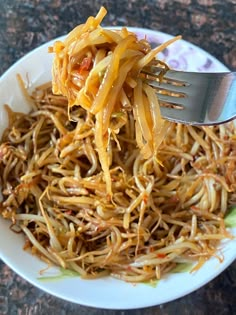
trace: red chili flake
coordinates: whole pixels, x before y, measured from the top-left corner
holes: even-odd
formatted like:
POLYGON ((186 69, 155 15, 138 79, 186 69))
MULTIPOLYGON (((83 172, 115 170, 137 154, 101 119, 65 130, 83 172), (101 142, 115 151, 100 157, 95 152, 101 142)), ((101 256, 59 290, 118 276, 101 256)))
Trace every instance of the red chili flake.
POLYGON ((23 247, 24 250, 26 250, 31 247, 31 243, 29 239, 26 239, 25 243, 23 247))
POLYGON ((91 67, 92 62, 92 58, 90 57, 85 57, 82 61, 80 65, 80 73, 84 71, 86 71, 90 69, 91 67))
POLYGON ((150 247, 149 250, 150 252, 154 252, 155 250, 155 248, 154 247, 150 247))
POLYGON ((199 207, 193 206, 191 206, 191 209, 197 211, 199 211, 199 207))
POLYGON ((103 231, 103 227, 99 226, 96 226, 95 231, 97 232, 99 232, 103 231))
POLYGON ((112 199, 110 194, 108 194, 107 193, 106 198, 109 203, 111 200, 112 199))
POLYGON ((157 255, 157 258, 165 258, 166 256, 166 254, 164 253, 157 253, 156 257, 157 255))
POLYGON ((145 195, 143 197, 143 201, 146 205, 148 202, 148 197, 149 196, 145 195))
POLYGON ((69 210, 65 212, 67 213, 65 214, 72 215, 72 210, 69 210))
POLYGON ((169 202, 174 203, 180 202, 179 201, 179 197, 175 196, 171 196, 173 197, 169 198, 169 202))

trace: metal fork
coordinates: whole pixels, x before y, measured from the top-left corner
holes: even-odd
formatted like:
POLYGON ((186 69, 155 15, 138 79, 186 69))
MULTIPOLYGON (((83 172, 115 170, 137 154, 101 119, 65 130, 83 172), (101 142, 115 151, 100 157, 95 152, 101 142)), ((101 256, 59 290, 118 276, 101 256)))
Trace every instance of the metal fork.
POLYGON ((161 106, 160 106, 163 117, 169 120, 185 124, 198 125, 209 125, 220 124, 236 118, 236 73, 232 72, 222 73, 204 73, 186 72, 171 70, 166 71, 163 78, 159 83, 158 75, 164 70, 153 66, 149 71, 145 71, 145 76, 148 84, 155 88, 161 106))

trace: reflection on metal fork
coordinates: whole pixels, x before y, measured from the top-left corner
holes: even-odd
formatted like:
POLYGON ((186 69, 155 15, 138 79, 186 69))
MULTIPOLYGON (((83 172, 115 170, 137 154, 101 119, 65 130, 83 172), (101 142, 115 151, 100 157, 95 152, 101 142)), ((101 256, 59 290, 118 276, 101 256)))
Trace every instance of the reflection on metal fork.
POLYGON ((169 70, 165 73, 163 81, 159 82, 160 68, 152 67, 150 72, 145 72, 147 83, 156 89, 158 99, 159 99, 161 107, 161 112, 164 118, 169 120, 186 124, 197 125, 209 125, 220 124, 236 118, 236 73, 232 72, 222 73, 200 73, 169 70))

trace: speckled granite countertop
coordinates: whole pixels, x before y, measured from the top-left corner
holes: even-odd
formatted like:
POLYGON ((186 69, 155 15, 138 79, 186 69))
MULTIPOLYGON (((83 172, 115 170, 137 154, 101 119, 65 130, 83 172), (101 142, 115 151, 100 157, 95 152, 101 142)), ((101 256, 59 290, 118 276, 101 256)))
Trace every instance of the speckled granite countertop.
MULTIPOLYGON (((183 38, 201 47, 213 55, 226 65, 232 70, 236 70, 236 0, 177 0, 173 1, 165 0, 124 0, 88 1, 72 0, 65 1, 59 0, 0 0, 0 75, 19 58, 34 48, 51 39, 66 33, 76 25, 84 21, 87 16, 96 14, 101 4, 105 5, 110 12, 103 23, 107 25, 123 25, 136 26, 154 29, 175 35, 182 34, 183 38)), ((204 287, 193 293, 176 301, 159 306, 146 309, 130 311, 115 311, 99 310, 76 305, 51 296, 32 286, 8 268, 4 263, 0 261, 0 315, 13 314, 25 315, 52 314, 62 315, 67 314, 92 314, 97 315, 108 314, 142 314, 146 315, 159 314, 165 315, 180 314, 236 314, 236 261, 226 271, 204 287)))

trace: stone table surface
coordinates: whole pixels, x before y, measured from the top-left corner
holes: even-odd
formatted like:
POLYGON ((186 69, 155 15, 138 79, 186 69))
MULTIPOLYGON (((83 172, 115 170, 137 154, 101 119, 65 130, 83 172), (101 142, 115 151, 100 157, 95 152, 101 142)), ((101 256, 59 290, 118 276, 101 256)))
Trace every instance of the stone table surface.
MULTIPOLYGON (((101 1, 93 0, 0 0, 0 76, 18 59, 34 48, 45 42, 58 36, 65 34, 78 24, 82 23, 90 15, 95 15, 102 3, 109 11, 103 25, 125 25, 143 27, 162 31, 173 35, 182 34, 183 38, 203 48, 222 62, 232 70, 236 70, 236 0, 138 0, 107 0, 101 1)), ((50 295, 31 285, 15 273, 0 260, 0 315, 36 315, 40 314, 44 315, 84 314, 104 315, 121 314, 140 314, 147 315, 160 314, 164 315, 201 314, 236 314, 236 261, 218 277, 197 291, 175 301, 158 306, 139 310, 121 311, 97 309, 78 305, 64 301, 50 295)))

